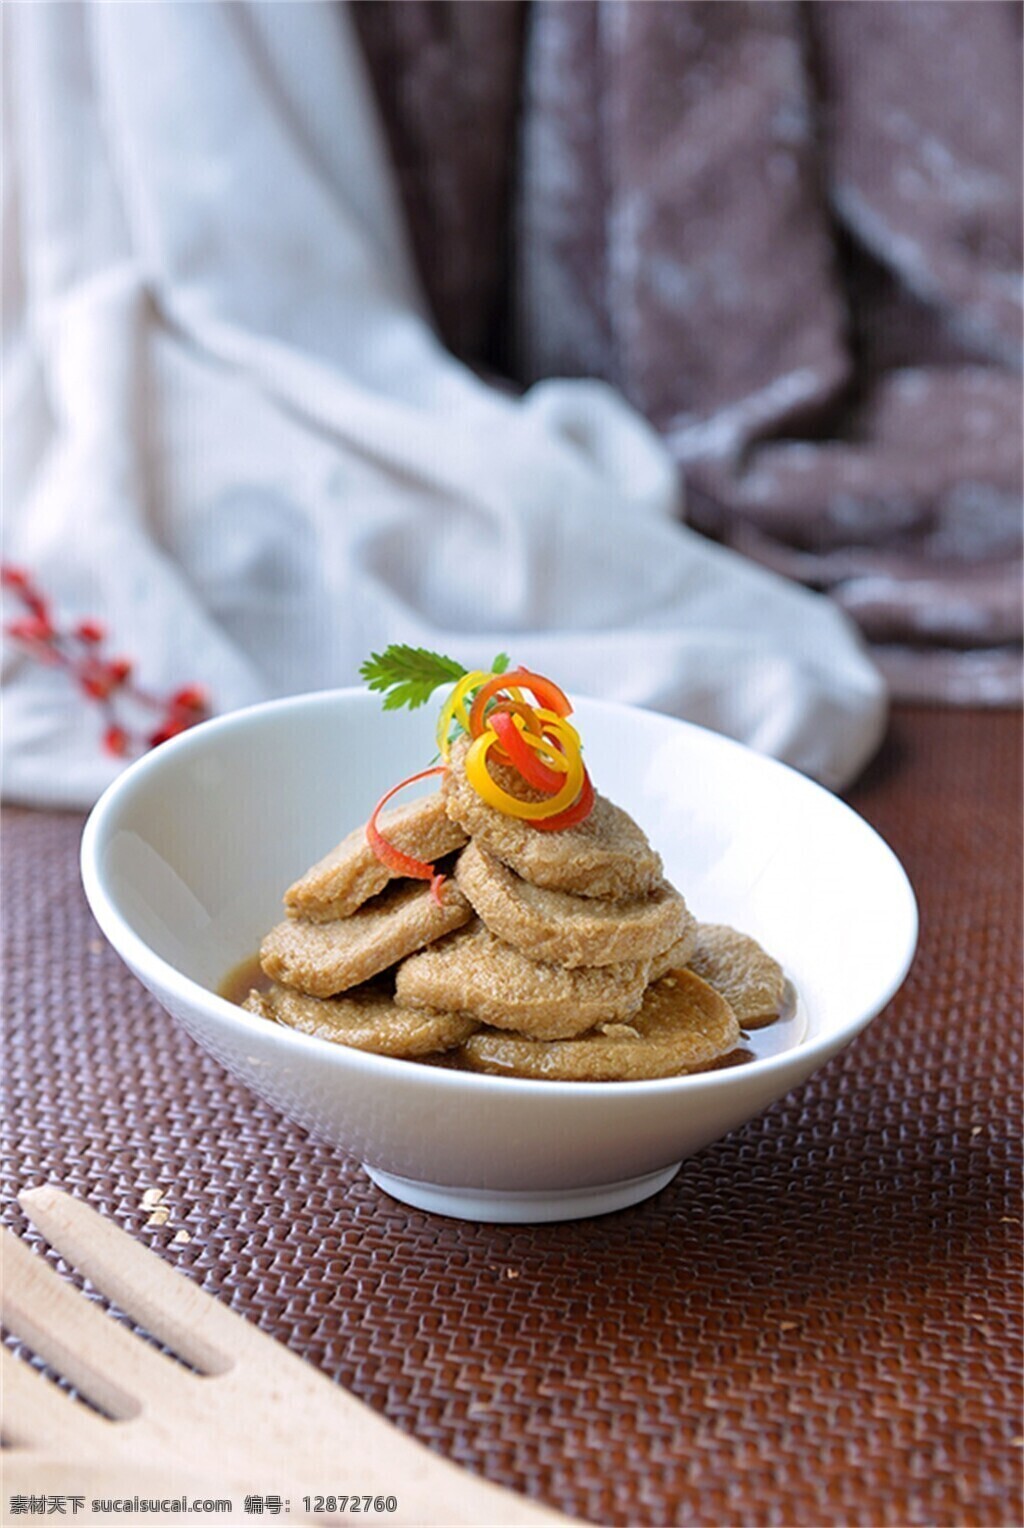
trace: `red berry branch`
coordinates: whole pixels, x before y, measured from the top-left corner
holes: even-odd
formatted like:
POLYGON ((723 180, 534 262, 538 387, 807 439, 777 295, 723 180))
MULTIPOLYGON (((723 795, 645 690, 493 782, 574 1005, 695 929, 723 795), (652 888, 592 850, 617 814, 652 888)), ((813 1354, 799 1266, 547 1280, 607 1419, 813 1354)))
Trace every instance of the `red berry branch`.
POLYGON ((209 700, 204 690, 195 684, 180 689, 165 699, 148 692, 134 682, 132 661, 124 657, 105 657, 103 649, 107 634, 102 624, 89 618, 63 628, 54 621, 49 602, 25 570, 0 564, 0 585, 20 603, 25 614, 4 624, 3 630, 25 654, 40 662, 65 669, 82 694, 100 707, 104 722, 102 744, 107 752, 118 757, 152 748, 209 716, 209 700), (134 708, 150 714, 144 726, 129 727, 124 710, 134 708))

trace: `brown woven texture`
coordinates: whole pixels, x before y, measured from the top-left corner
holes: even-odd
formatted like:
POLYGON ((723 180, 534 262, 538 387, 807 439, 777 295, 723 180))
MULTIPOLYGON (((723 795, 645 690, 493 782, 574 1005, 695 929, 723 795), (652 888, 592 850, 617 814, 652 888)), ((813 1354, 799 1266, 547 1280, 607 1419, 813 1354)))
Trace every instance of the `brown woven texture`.
MULTIPOLYGON (((5 1218, 31 1237, 12 1197, 19 1186, 54 1180, 115 1218, 165 1258, 429 1446, 481 1474, 600 1524, 1016 1524, 1021 1521, 1020 1146, 1020 719, 1014 714, 898 710, 884 753, 849 797, 902 856, 922 903, 922 947, 905 989, 860 1040, 787 1100, 690 1161, 660 1197, 613 1216, 559 1226, 490 1227, 433 1218, 390 1201, 352 1163, 315 1142, 235 1083, 185 1036, 125 970, 91 923, 77 879, 78 816, 8 812, 3 853, 8 996, 5 1218), (143 1194, 163 1189, 170 1219, 147 1228, 143 1194)), ((310 1482, 310 1490, 353 1489, 352 1482, 310 1482)))

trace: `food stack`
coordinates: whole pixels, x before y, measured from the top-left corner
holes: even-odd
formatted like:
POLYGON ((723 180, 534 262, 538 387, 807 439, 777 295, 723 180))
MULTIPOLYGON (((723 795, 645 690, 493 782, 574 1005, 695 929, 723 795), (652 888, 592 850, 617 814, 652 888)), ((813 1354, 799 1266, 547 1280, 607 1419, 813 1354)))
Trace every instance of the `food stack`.
MULTIPOLYGON (((452 748, 441 791, 381 816, 379 829, 401 857, 428 862, 447 874, 440 887, 397 874, 376 855, 360 827, 290 887, 284 899, 288 916, 268 934, 261 948, 261 967, 273 985, 250 994, 243 1006, 269 1019, 329 1040, 386 1055, 423 1060, 494 1074, 555 1080, 604 1081, 662 1077, 709 1068, 737 1047, 743 1029, 772 1021, 779 1014, 784 984, 782 969, 751 939, 723 926, 699 925, 664 875, 660 858, 629 814, 598 794, 585 821, 549 834, 486 803, 466 778, 467 739, 452 748)), ((529 800, 532 792, 512 770, 495 763, 491 772, 506 790, 529 800)))

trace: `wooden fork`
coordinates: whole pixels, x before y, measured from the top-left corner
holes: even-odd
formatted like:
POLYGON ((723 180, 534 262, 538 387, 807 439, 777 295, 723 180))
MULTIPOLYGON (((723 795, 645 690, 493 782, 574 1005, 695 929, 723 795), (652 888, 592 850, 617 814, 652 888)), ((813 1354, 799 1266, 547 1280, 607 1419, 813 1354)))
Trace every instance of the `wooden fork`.
POLYGON ((486 1482, 432 1453, 185 1278, 83 1203, 50 1186, 24 1191, 19 1203, 47 1240, 117 1306, 181 1360, 180 1364, 135 1335, 74 1289, 12 1232, 4 1230, 2 1323, 98 1410, 85 1407, 5 1348, 1 1348, 7 1497, 12 1492, 11 1471, 36 1495, 59 1464, 69 1482, 77 1459, 93 1481, 101 1466, 115 1496, 143 1495, 118 1483, 152 1475, 168 1482, 216 1482, 217 1490, 189 1490, 188 1494, 231 1497, 240 1522, 244 1495, 273 1493, 292 1505, 281 1521, 349 1521, 370 1524, 464 1525, 567 1524, 569 1518, 486 1482), (359 1503, 329 1519, 307 1498, 360 1497, 359 1503), (397 1510, 364 1510, 365 1497, 397 1499, 397 1510))

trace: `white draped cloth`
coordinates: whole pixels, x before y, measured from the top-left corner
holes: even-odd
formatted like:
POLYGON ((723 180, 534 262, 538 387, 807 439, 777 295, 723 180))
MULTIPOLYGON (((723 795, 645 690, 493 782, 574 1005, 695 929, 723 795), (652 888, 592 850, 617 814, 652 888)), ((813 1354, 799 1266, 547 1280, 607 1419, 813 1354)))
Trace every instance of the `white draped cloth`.
MULTIPOLYGON (((443 350, 424 311, 372 97, 344 6, 318 3, 158 4, 5 5, 3 506, 6 559, 31 570, 65 618, 99 617, 152 692, 202 683, 221 712, 281 694, 356 683, 361 659, 391 641, 424 644, 476 668, 501 648, 573 690, 657 708, 716 728, 836 786, 850 779, 876 748, 885 720, 885 689, 849 625, 834 606, 704 541, 680 522, 676 470, 653 431, 603 383, 551 380, 518 397, 490 388, 443 350)), ((87 806, 122 766, 99 747, 100 719, 63 673, 29 660, 11 644, 4 658, 4 787, 8 800, 87 806)))

